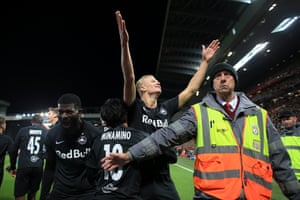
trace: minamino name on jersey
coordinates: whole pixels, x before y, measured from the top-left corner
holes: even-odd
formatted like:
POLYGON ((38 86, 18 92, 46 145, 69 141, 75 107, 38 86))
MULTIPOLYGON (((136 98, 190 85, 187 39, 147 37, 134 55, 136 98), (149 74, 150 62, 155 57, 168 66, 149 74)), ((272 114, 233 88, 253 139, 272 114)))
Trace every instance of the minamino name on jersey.
POLYGON ((102 134, 101 139, 102 140, 130 140, 132 134, 131 131, 119 130, 117 131, 109 131, 102 134))

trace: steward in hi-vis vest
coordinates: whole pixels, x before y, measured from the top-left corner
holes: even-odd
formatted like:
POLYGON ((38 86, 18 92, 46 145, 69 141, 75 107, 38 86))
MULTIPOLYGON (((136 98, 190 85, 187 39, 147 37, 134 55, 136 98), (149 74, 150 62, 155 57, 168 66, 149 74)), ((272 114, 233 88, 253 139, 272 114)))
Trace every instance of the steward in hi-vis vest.
POLYGON ((281 138, 282 141, 288 152, 291 159, 292 169, 293 169, 298 180, 299 182, 300 180, 300 123, 296 121, 298 120, 296 113, 293 112, 288 110, 286 110, 281 113, 279 117, 281 121, 283 126, 283 130, 280 132, 281 138))
POLYGON ((133 160, 138 160, 161 153, 165 148, 182 144, 194 138, 196 142, 194 173, 194 187, 195 189, 194 200, 215 200, 219 199, 226 200, 267 200, 271 199, 272 193, 272 180, 274 179, 278 184, 281 190, 286 197, 293 200, 300 199, 300 185, 293 171, 290 167, 290 158, 280 138, 280 135, 268 115, 267 111, 253 103, 243 92, 235 92, 234 89, 238 81, 238 77, 236 72, 231 65, 224 63, 215 64, 212 75, 212 86, 215 91, 208 92, 201 102, 193 105, 176 120, 167 127, 158 130, 140 142, 128 149, 128 152, 112 154, 102 159, 104 169, 112 170, 117 167, 124 165, 133 160))
POLYGON ((270 199, 272 192, 272 169, 269 160, 269 153, 268 140, 266 132, 266 111, 262 109, 258 110, 257 114, 246 115, 244 119, 244 125, 242 130, 241 145, 238 144, 239 139, 237 139, 231 127, 229 120, 225 118, 223 113, 217 110, 197 104, 193 106, 197 121, 196 155, 194 181, 195 189, 203 192, 211 196, 217 197, 219 199, 238 199, 243 190, 247 199, 270 199))
MULTIPOLYGON (((281 137, 282 141, 288 152, 290 156, 292 166, 291 166, 294 171, 297 178, 300 181, 300 133, 299 133, 299 135, 282 135, 281 137)), ((300 131, 299 127, 298 130, 300 132, 300 131)))

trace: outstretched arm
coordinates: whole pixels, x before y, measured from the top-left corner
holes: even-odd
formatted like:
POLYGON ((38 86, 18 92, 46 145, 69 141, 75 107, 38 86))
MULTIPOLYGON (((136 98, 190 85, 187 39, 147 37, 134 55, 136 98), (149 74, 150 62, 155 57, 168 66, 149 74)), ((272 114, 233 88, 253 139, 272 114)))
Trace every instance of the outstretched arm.
POLYGON ((190 109, 184 113, 183 116, 171 124, 167 127, 161 128, 156 131, 136 144, 130 147, 127 153, 112 153, 105 157, 101 159, 102 164, 102 168, 109 170, 113 170, 117 167, 123 166, 133 160, 143 160, 148 159, 154 156, 161 155, 167 148, 182 144, 196 137, 197 131, 197 124, 193 110, 190 109))
POLYGON ((207 48, 203 45, 202 46, 202 58, 201 63, 197 71, 189 82, 187 86, 179 95, 178 107, 181 108, 197 91, 205 78, 206 73, 208 66, 208 64, 215 54, 219 48, 220 47, 220 43, 218 39, 216 39, 211 42, 207 48))
POLYGON ((136 94, 135 77, 133 65, 129 47, 129 36, 128 32, 126 28, 126 24, 121 15, 120 11, 116 11, 115 14, 119 32, 120 37, 121 51, 121 65, 123 76, 124 81, 123 90, 123 99, 125 103, 129 106, 130 105, 134 102, 136 98, 136 94))

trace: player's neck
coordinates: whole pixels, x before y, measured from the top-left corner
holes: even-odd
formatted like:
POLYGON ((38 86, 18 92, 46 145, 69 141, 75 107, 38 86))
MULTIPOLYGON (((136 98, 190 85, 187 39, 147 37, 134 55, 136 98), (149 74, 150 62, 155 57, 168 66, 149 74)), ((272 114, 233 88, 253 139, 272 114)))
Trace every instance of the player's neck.
POLYGON ((147 107, 150 108, 156 108, 157 106, 157 97, 155 96, 143 96, 142 100, 147 107))

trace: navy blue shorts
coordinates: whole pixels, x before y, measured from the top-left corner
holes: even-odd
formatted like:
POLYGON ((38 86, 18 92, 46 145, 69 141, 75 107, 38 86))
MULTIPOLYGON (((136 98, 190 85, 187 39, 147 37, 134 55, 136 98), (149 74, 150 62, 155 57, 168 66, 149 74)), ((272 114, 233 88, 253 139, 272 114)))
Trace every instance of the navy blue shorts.
POLYGON ((23 196, 27 194, 31 194, 36 193, 39 189, 39 188, 41 181, 43 172, 43 168, 37 167, 33 167, 31 168, 27 168, 17 169, 14 192, 15 197, 18 197, 23 196))

